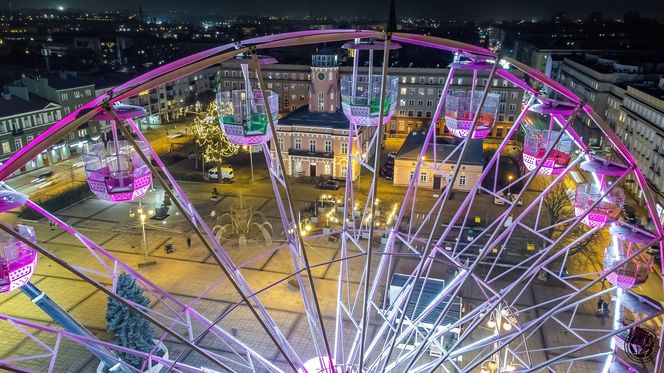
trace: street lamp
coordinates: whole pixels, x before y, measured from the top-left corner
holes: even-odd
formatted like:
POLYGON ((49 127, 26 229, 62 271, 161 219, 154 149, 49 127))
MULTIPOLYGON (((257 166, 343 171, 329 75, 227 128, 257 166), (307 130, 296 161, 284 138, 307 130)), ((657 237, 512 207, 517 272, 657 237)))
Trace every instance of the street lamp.
POLYGON ((508 175, 508 194, 511 194, 511 185, 513 178, 512 174, 508 175))
POLYGON ((155 215, 155 211, 152 207, 148 209, 143 207, 142 203, 139 199, 139 203, 138 207, 134 206, 129 209, 129 214, 130 218, 137 218, 141 224, 143 239, 143 243, 145 254, 145 262, 138 264, 139 267, 143 267, 150 266, 156 264, 156 261, 150 261, 148 254, 148 244, 146 232, 145 227, 145 223, 148 217, 151 217, 155 215))

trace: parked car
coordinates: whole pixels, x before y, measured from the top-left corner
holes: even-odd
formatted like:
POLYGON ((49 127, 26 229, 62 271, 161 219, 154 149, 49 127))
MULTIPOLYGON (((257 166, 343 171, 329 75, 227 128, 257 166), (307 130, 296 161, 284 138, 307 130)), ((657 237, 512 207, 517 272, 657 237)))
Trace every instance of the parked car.
POLYGON ((393 179, 394 171, 393 165, 385 164, 384 164, 379 171, 379 176, 386 178, 387 180, 391 180, 393 179))
POLYGON ((221 172, 219 173, 217 169, 217 167, 211 168, 208 172, 208 176, 213 180, 218 180, 220 179, 224 181, 229 181, 233 179, 234 177, 234 171, 232 167, 230 166, 221 166, 220 168, 221 172))
POLYGON ((340 187, 340 183, 335 180, 329 179, 320 182, 317 184, 317 188, 321 189, 330 190, 338 190, 340 187))
POLYGON ((496 205, 504 205, 505 203, 504 199, 503 198, 505 198, 504 194, 501 192, 497 193, 497 195, 499 195, 494 197, 494 202, 492 202, 496 205), (501 197, 503 197, 502 198, 498 198, 501 197))

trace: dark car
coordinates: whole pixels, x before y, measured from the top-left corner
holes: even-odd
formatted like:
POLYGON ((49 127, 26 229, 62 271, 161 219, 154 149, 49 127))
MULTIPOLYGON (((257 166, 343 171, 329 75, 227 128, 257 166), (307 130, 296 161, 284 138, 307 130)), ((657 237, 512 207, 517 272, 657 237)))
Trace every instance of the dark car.
POLYGON ((338 181, 334 180, 325 180, 323 181, 322 181, 317 184, 317 188, 321 189, 330 190, 337 190, 340 188, 340 184, 338 181))
POLYGON ((383 165, 379 171, 379 176, 383 177, 388 180, 392 180, 393 178, 394 172, 393 165, 392 165, 387 164, 383 165))

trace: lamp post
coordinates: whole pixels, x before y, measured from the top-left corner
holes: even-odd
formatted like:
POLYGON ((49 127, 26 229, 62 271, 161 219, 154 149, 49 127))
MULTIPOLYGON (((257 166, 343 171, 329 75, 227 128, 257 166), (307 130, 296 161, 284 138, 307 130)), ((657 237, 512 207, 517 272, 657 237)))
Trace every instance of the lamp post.
POLYGON ((248 148, 250 159, 251 178, 252 182, 254 179, 253 158, 252 156, 253 150, 253 145, 245 145, 244 144, 243 149, 247 150, 248 148))
POLYGON ((137 264, 139 267, 143 267, 150 266, 156 264, 156 261, 150 261, 148 251, 148 244, 146 232, 145 227, 145 223, 148 217, 154 216, 155 210, 151 208, 149 209, 144 208, 141 201, 139 201, 139 205, 129 208, 129 214, 130 218, 137 218, 139 221, 141 226, 143 238, 143 243, 145 254, 145 262, 137 264))
POLYGON ((508 175, 508 194, 511 194, 511 185, 513 178, 512 174, 508 175))
MULTIPOLYGON (((513 327, 517 325, 518 321, 515 316, 516 310, 512 307, 505 305, 503 308, 490 311, 489 318, 487 325, 497 337, 502 331, 507 332, 511 331, 513 327)), ((500 353, 496 352, 492 357, 481 365, 481 373, 490 373, 510 371, 514 371, 515 369, 514 363, 503 365, 501 368, 500 353)), ((496 343, 494 343, 494 347, 496 347, 496 343)))

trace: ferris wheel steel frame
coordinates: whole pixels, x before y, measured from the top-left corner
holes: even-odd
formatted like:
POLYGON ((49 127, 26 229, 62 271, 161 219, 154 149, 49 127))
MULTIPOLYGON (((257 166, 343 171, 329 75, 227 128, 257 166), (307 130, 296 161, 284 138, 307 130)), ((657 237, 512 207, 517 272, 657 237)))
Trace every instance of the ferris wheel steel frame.
MULTIPOLYGON (((100 268, 84 268, 71 264, 38 244, 30 242, 3 223, 1 229, 152 322, 163 331, 160 342, 170 335, 186 347, 175 359, 162 359, 154 350, 147 354, 1 314, 0 318, 35 340, 28 328, 58 335, 54 348, 38 342, 52 356, 48 371, 52 371, 62 339, 84 345, 95 345, 157 361, 173 370, 199 372, 205 370, 180 362, 191 349, 221 369, 282 372, 283 369, 216 324, 240 304, 246 306, 284 359, 287 368, 299 372, 305 363, 258 299, 258 294, 290 278, 296 277, 320 367, 328 366, 330 371, 431 371, 448 362, 457 371, 470 371, 492 357, 503 354, 529 370, 542 370, 554 364, 572 364, 581 358, 570 355, 662 315, 662 311, 623 325, 618 301, 611 330, 594 339, 585 338, 580 331, 556 316, 573 308, 575 316, 579 306, 598 295, 584 296, 584 292, 644 252, 651 245, 662 241, 664 231, 657 217, 654 197, 628 149, 597 113, 570 90, 533 68, 484 48, 431 36, 363 30, 313 30, 260 37, 213 48, 165 65, 106 92, 53 125, 0 166, 0 180, 5 180, 24 164, 103 111, 108 112, 127 141, 131 143, 216 262, 241 299, 214 321, 195 309, 196 301, 187 305, 87 237, 30 200, 25 205, 77 238, 98 262, 100 268), (265 288, 254 291, 223 247, 131 118, 122 120, 112 111, 113 104, 247 52, 252 55, 252 65, 264 103, 268 107, 258 51, 291 46, 370 39, 385 39, 381 77, 379 123, 365 147, 359 139, 360 128, 351 121, 348 138, 348 153, 342 229, 315 238, 341 234, 341 256, 324 263, 311 263, 297 217, 281 151, 275 143, 262 145, 287 242, 269 251, 289 250, 295 272, 265 288), (437 159, 436 128, 457 69, 451 66, 415 166, 415 170, 392 228, 381 230, 363 221, 376 215, 377 184, 390 48, 392 42, 442 50, 459 57, 480 58, 492 61, 484 92, 467 135, 444 160, 437 159), (601 228, 593 227, 560 249, 559 244, 627 175, 633 175, 642 193, 656 232, 630 226, 650 239, 580 288, 563 276, 563 266, 558 272, 546 267, 559 258, 566 262, 570 248, 601 228), (523 211, 511 217, 524 193, 546 162, 542 161, 532 170, 498 190, 495 176, 493 190, 481 186, 493 166, 498 174, 499 158, 540 93, 523 80, 507 70, 507 65, 560 95, 577 107, 571 115, 550 114, 550 126, 561 130, 541 158, 546 161, 563 136, 569 136, 582 154, 570 162, 523 211), (555 240, 543 234, 553 226, 538 227, 543 198, 585 159, 590 159, 590 150, 570 125, 578 115, 586 115, 601 131, 627 168, 583 213, 556 225, 566 227, 555 240), (441 225, 441 218, 449 201, 483 105, 495 76, 502 77, 531 95, 477 181, 450 220, 441 225), (476 193, 483 192, 495 197, 517 183, 524 183, 514 200, 502 200, 508 208, 462 249, 458 237, 449 251, 443 246, 454 230, 464 231, 476 193), (526 230, 549 244, 499 275, 494 275, 503 250, 497 253, 484 277, 474 272, 497 246, 504 248, 518 227, 526 230), (530 361, 528 339, 551 319, 582 342, 539 363, 530 361), (334 344, 326 330, 311 268, 339 262, 334 344), (415 215, 420 173, 425 169, 444 174, 438 163, 447 163, 455 154, 458 159, 445 187, 421 222, 415 215), (511 311, 541 270, 570 288, 572 292, 542 303, 511 311), (414 298, 416 284, 421 280, 426 284, 433 267, 441 258, 459 268, 459 274, 416 316, 423 291, 414 298), (127 272, 167 309, 163 312, 140 306, 114 294, 118 273, 127 272), (440 325, 452 305, 452 301, 467 282, 475 283, 487 300, 449 325, 440 325), (387 299, 389 276, 399 255, 420 260, 392 304, 382 311, 379 298, 387 299), (506 309, 511 330, 461 346, 494 310, 506 309), (354 210, 355 196, 354 165, 373 177, 363 208, 357 215, 354 210), (208 334, 234 354, 233 359, 201 346, 199 341, 208 334), (423 336, 418 325, 442 303, 446 304, 432 327, 423 336), (443 334, 465 325, 464 331, 449 349, 437 342, 443 334), (393 358, 397 344, 415 336, 422 337, 422 342, 410 351, 402 350, 393 358), (366 258, 357 284, 352 283, 349 260, 366 258), (502 289, 495 289, 491 284, 512 271, 519 279, 502 289), (433 343, 442 353, 432 361, 422 363, 419 359, 433 343), (472 245, 482 246, 471 265, 461 258, 472 245), (461 367, 456 359, 472 350, 475 357, 461 367), (535 227, 528 226, 523 219, 537 207, 535 227), (387 234, 387 242, 377 251, 376 233, 387 234), (517 314, 536 310, 535 317, 522 323, 517 314), (413 298, 417 300, 410 320, 403 314, 413 298), (354 336, 350 349, 343 337, 349 328, 354 336), (367 335, 372 320, 380 322, 373 336, 367 335), (148 154, 139 149, 134 136, 148 146, 148 154), (424 159, 428 148, 433 147, 433 163, 424 159), (405 246, 410 253, 396 253, 396 244, 405 246), (373 166, 365 157, 373 150, 373 166), (110 290, 99 278, 111 280, 110 290), (489 233, 487 244, 478 243, 489 233), (526 283, 513 299, 511 294, 526 283), (526 352, 523 358, 518 350, 522 347, 526 352)), ((663 368, 663 335, 661 330, 655 370, 663 368)), ((277 138, 275 119, 267 109, 271 137, 277 138)), ((21 358, 0 361, 0 367, 22 370, 8 363, 21 358)), ((614 351, 607 351, 592 356, 606 356, 607 365, 614 351)), ((473 92, 477 84, 478 71, 473 69, 473 92)), ((209 287, 207 293, 224 281, 224 277, 209 287)), ((599 294, 622 290, 617 287, 610 287, 599 294)), ((357 62, 355 58, 352 77, 357 77, 357 62)))

